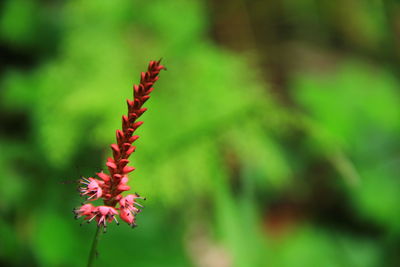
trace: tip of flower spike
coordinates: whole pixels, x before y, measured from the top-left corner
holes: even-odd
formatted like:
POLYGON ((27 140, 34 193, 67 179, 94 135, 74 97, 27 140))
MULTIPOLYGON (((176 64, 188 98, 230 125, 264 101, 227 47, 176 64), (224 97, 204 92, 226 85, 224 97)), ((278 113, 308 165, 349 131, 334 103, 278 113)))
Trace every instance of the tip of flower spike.
POLYGON ((164 66, 162 65, 160 65, 160 64, 163 58, 161 58, 156 62, 160 71, 161 69, 166 70, 168 69, 164 66))

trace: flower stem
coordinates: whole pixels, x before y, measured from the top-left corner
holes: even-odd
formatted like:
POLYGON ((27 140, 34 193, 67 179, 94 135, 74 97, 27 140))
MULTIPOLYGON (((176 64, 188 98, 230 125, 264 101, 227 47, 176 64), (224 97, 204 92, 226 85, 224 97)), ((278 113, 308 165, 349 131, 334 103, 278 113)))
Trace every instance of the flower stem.
POLYGON ((98 226, 94 237, 91 249, 89 256, 88 262, 87 266, 90 267, 94 266, 94 262, 97 255, 97 245, 101 235, 103 226, 98 226))

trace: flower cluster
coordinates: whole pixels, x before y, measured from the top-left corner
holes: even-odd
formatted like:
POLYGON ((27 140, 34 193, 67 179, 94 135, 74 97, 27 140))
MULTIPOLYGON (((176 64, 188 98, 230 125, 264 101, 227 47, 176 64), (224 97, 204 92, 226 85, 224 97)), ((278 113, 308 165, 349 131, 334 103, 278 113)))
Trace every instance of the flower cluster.
POLYGON ((141 72, 141 79, 139 85, 134 85, 134 89, 133 100, 127 100, 128 108, 128 114, 122 116, 122 130, 116 130, 116 144, 111 144, 112 153, 112 157, 108 158, 106 165, 108 168, 108 174, 102 171, 97 174, 97 178, 90 177, 80 179, 80 195, 87 197, 86 201, 82 206, 73 210, 77 218, 82 217, 89 222, 96 219, 97 225, 106 227, 106 223, 115 220, 118 225, 117 215, 132 227, 136 226, 135 221, 136 215, 140 212, 142 207, 136 200, 143 199, 137 193, 124 196, 120 194, 131 189, 128 185, 128 174, 136 168, 127 165, 129 162, 128 157, 135 151, 136 146, 132 145, 140 136, 133 135, 137 128, 141 126, 143 122, 137 120, 147 109, 142 107, 145 102, 150 98, 150 94, 153 90, 153 85, 158 79, 159 72, 166 68, 160 64, 160 61, 150 61, 147 72, 141 72), (104 205, 100 206, 96 206, 87 202, 96 200, 103 199, 104 205))

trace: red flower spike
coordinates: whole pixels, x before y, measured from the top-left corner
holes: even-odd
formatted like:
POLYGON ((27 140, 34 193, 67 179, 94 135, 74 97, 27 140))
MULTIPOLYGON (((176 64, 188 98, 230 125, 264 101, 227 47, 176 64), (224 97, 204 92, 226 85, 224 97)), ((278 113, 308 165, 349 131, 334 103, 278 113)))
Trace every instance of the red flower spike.
POLYGON ((92 201, 101 198, 103 199, 105 205, 97 207, 87 203, 74 210, 76 217, 82 217, 89 222, 93 220, 97 221, 98 226, 106 227, 106 223, 114 220, 118 223, 115 216, 119 214, 120 218, 126 222, 131 226, 135 226, 136 216, 140 211, 141 205, 135 201, 138 199, 144 199, 135 194, 130 194, 124 197, 120 193, 129 190, 130 190, 128 174, 136 168, 127 165, 129 162, 128 157, 135 151, 136 147, 131 144, 140 137, 132 134, 144 123, 136 120, 148 109, 142 106, 150 97, 149 95, 154 89, 154 84, 158 78, 159 72, 166 68, 160 64, 160 61, 150 61, 147 71, 141 73, 140 80, 140 84, 133 86, 133 100, 127 99, 128 114, 122 116, 122 130, 117 130, 116 135, 117 143, 111 145, 111 148, 113 157, 107 159, 106 165, 111 174, 107 174, 102 171, 96 174, 101 180, 90 178, 81 180, 81 195, 86 196, 88 201, 92 201))

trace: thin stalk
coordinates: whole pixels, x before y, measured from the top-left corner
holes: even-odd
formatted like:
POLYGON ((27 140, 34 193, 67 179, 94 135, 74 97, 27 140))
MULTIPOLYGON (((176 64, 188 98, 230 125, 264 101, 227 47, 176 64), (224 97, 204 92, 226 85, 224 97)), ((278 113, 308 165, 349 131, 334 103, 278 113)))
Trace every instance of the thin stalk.
POLYGON ((101 235, 103 226, 98 226, 94 237, 91 249, 89 256, 87 267, 91 267, 94 266, 94 262, 97 255, 97 245, 101 235))

